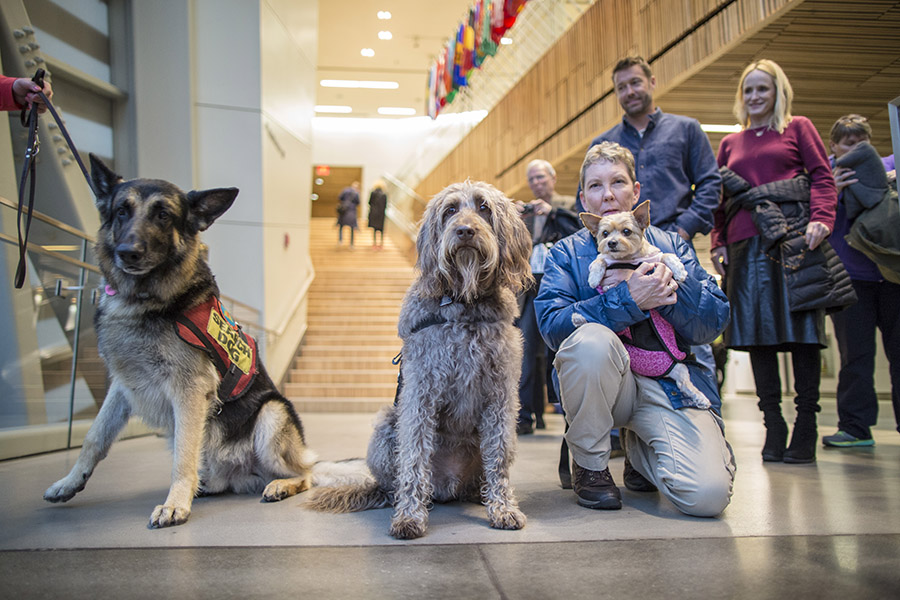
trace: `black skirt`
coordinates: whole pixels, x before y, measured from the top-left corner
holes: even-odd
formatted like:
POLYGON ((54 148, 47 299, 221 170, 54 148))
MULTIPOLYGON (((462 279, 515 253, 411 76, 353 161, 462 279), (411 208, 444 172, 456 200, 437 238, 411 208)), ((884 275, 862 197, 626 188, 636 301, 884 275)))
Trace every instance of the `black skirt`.
POLYGON ((786 351, 793 344, 815 344, 826 348, 824 309, 807 311, 791 312, 785 280, 778 250, 773 248, 767 255, 762 249, 760 237, 756 236, 727 246, 728 262, 726 266, 725 291, 731 305, 731 321, 723 336, 727 348, 742 350, 757 346, 783 346, 786 351))

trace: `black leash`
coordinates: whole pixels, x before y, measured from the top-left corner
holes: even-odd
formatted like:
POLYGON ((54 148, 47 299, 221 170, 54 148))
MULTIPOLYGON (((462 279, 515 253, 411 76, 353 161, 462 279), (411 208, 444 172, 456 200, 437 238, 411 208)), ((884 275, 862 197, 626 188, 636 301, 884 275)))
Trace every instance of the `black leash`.
MULTIPOLYGON (((33 211, 36 173, 36 163, 35 158, 41 148, 38 133, 38 105, 33 100, 31 110, 22 109, 20 118, 22 125, 28 129, 27 144, 20 181, 18 203, 17 226, 19 250, 19 259, 16 271, 14 284, 17 289, 22 288, 26 273, 26 252, 33 211), (26 185, 28 186, 27 213, 25 204, 26 185), (22 225, 22 214, 26 215, 23 236, 22 225)), ((35 92, 41 98, 55 120, 77 163, 81 169, 92 192, 96 195, 89 173, 59 115, 43 91, 35 92)), ((31 80, 43 90, 45 71, 39 68, 31 80)))

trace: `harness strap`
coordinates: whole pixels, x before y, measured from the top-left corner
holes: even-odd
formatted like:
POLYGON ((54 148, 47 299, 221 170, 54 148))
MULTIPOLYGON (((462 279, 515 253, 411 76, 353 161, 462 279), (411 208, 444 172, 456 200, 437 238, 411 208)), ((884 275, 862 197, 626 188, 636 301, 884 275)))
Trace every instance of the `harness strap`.
MULTIPOLYGON (((23 110, 20 117, 22 125, 28 128, 28 139, 20 182, 18 204, 17 224, 19 251, 19 257, 14 284, 17 289, 23 287, 26 271, 26 253, 34 203, 36 169, 35 156, 39 153, 40 142, 38 134, 38 107, 33 101, 31 111, 23 110), (25 194, 26 182, 29 188, 26 214, 25 207, 25 194), (27 216, 25 221, 24 236, 22 230, 22 216, 24 212, 27 216)), ((89 174, 63 122, 55 108, 43 92, 39 90, 37 94, 51 113, 83 174, 93 194, 97 195, 89 174)), ((38 69, 31 80, 42 89, 45 69, 38 69)))

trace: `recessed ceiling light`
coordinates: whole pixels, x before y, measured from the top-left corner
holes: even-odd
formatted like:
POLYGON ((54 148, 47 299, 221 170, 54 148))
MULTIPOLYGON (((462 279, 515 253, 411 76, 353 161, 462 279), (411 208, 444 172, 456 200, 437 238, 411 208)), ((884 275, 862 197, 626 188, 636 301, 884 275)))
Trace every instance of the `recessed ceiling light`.
POLYGON ((501 40, 501 44, 504 45, 509 45, 513 43, 512 39, 508 37, 502 37, 501 40))
POLYGON ((391 19, 392 15, 389 11, 378 11, 377 15, 378 19, 383 20, 387 20, 391 19))
POLYGON ((412 108, 398 107, 378 107, 378 113, 384 115, 407 116, 411 116, 416 114, 416 109, 412 108))
POLYGON ((733 125, 713 124, 701 124, 701 128, 704 132, 713 133, 729 133, 738 132, 742 130, 741 126, 737 124, 733 125))
POLYGON ((392 39, 392 33, 389 31, 379 31, 378 36, 379 39, 384 40, 388 40, 392 39))
POLYGON ((326 80, 320 80, 321 87, 342 88, 354 88, 377 89, 399 89, 399 83, 394 81, 369 81, 347 80, 326 80))
POLYGON ((353 109, 349 106, 333 105, 315 105, 315 112, 320 113, 351 113, 353 109))
POLYGON ((361 49, 360 54, 365 57, 373 57, 375 53, 373 49, 369 48, 365 48, 361 49))

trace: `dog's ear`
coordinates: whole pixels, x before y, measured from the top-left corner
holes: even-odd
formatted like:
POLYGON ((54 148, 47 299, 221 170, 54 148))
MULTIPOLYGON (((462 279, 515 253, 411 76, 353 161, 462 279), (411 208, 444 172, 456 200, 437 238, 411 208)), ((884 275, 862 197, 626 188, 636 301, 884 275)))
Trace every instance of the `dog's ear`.
POLYGON ((646 200, 637 206, 632 212, 639 226, 644 230, 650 225, 650 201, 646 200))
POLYGON ((189 209, 188 221, 195 231, 204 231, 220 216, 229 209, 239 192, 238 188, 217 188, 208 190, 188 192, 187 197, 189 209))
POLYGON ((507 198, 498 190, 492 188, 492 193, 496 195, 495 202, 495 231, 499 239, 500 251, 499 283, 517 293, 528 288, 535 282, 531 273, 530 258, 532 250, 532 239, 512 200, 507 198))
POLYGON ((417 257, 416 266, 419 273, 419 284, 427 296, 435 297, 443 294, 443 289, 440 272, 438 254, 441 243, 441 208, 446 189, 433 198, 426 207, 418 232, 416 241, 417 257))
POLYGON ((592 234, 596 235, 599 227, 599 223, 602 217, 591 213, 585 212, 581 212, 579 216, 581 220, 584 225, 592 234))
POLYGON ((94 191, 96 195, 95 203, 104 222, 108 219, 110 210, 110 204, 112 197, 112 191, 116 185, 122 182, 123 178, 115 173, 93 153, 89 153, 89 157, 91 165, 91 175, 94 191))

